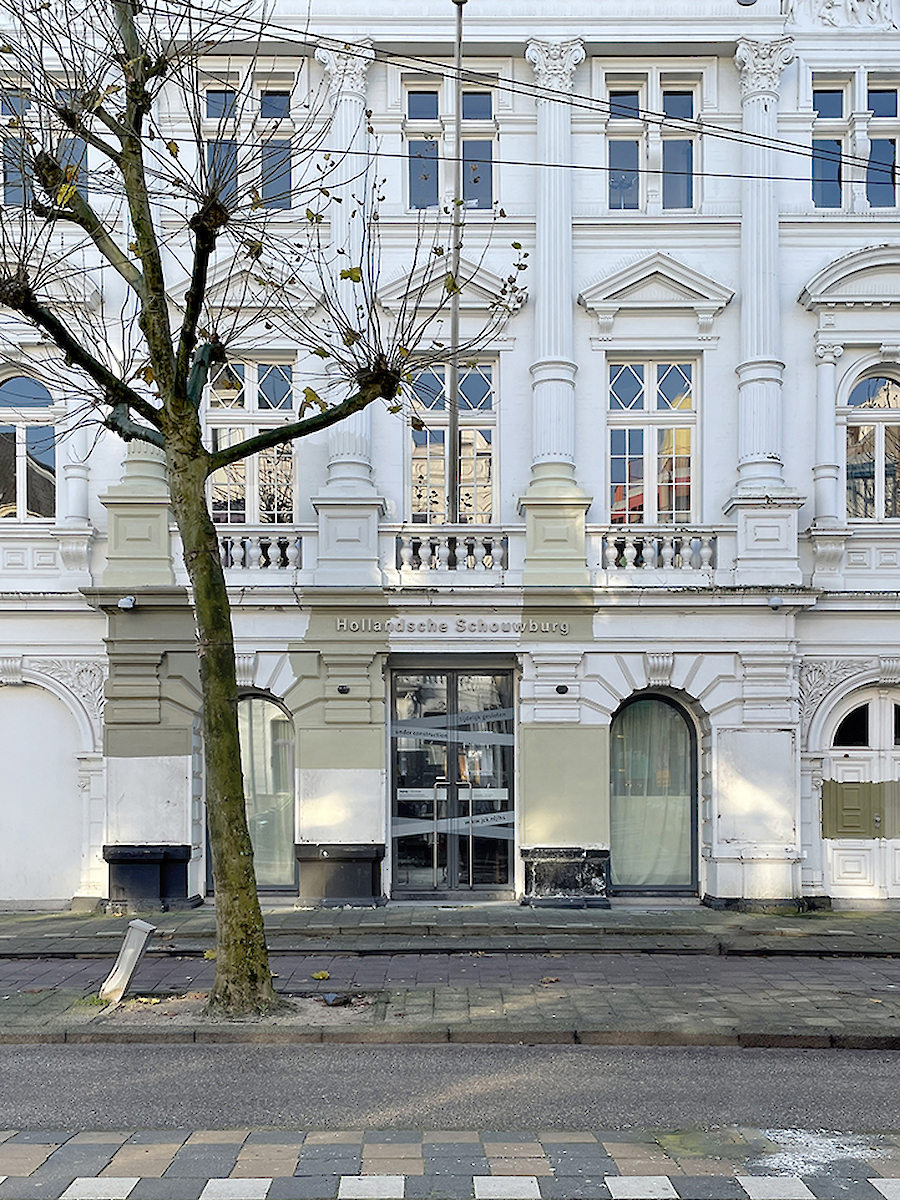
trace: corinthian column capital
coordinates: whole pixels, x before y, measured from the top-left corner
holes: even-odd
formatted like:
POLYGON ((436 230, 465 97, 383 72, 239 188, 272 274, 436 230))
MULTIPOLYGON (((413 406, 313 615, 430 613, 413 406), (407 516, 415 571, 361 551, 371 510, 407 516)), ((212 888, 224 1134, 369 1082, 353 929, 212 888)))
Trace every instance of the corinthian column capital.
POLYGON ((782 71, 793 59, 793 39, 788 36, 770 41, 762 41, 746 38, 738 39, 735 61, 739 72, 743 100, 764 92, 777 97, 782 71))
POLYGON ((366 82, 366 74, 375 56, 370 39, 364 39, 358 42, 344 43, 339 49, 321 46, 316 50, 315 58, 324 65, 331 95, 353 93, 365 98, 366 82))
POLYGON ((535 70, 539 87, 570 94, 572 88, 572 76, 575 69, 585 58, 584 46, 580 39, 570 39, 555 41, 532 39, 527 44, 525 57, 535 70))

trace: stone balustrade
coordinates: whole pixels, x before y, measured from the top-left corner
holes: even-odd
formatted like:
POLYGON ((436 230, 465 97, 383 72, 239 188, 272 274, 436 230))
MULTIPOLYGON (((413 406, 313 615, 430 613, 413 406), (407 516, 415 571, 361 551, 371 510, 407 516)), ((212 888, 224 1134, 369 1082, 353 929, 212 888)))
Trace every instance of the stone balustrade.
POLYGON ((467 573, 482 575, 487 572, 499 577, 508 565, 508 540, 506 535, 495 528, 468 526, 442 526, 438 527, 412 527, 401 530, 396 539, 397 565, 403 579, 428 574, 467 573))
POLYGON ((669 578, 674 571, 693 576, 710 576, 716 566, 716 531, 706 528, 647 527, 643 526, 611 526, 599 532, 599 554, 594 566, 612 576, 622 572, 662 573, 669 578))
POLYGON ((229 525, 220 529, 219 536, 220 557, 226 572, 243 571, 255 573, 266 571, 277 572, 298 570, 302 568, 302 538, 295 530, 270 527, 261 530, 229 525))

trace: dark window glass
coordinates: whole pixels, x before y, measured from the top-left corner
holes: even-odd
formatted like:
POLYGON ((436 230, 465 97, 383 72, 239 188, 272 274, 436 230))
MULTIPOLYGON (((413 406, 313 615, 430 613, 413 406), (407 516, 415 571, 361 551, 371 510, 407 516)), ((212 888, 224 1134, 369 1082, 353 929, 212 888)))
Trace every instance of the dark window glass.
POLYGON ((210 119, 233 119, 236 115, 236 93, 231 89, 215 89, 206 91, 206 116, 210 119))
POLYGON ((58 149, 58 156, 60 164, 63 168, 74 167, 77 172, 75 179, 78 193, 86 200, 88 199, 88 170, 87 145, 83 139, 76 137, 62 139, 58 149))
POLYGON ((624 91, 609 94, 609 114, 611 120, 631 120, 640 119, 640 93, 636 91, 624 91))
POLYGON ((444 376, 442 367, 431 370, 423 370, 416 375, 412 383, 413 391, 416 401, 424 408, 442 412, 445 403, 444 390, 444 376))
POLYGON ((693 109, 693 93, 689 91, 663 91, 663 111, 667 117, 685 120, 691 120, 694 114, 693 109))
POLYGON ((663 140, 663 209, 684 209, 693 207, 693 146, 690 140, 663 140))
POLYGON ((438 93, 434 91, 409 91, 407 95, 407 115, 409 120, 436 120, 438 116, 438 93))
POLYGON ((289 409, 292 405, 292 367, 287 364, 273 364, 261 362, 258 365, 258 408, 263 409, 289 409))
POLYGON ((55 513, 55 436, 53 428, 49 426, 26 427, 26 493, 27 515, 31 517, 53 517, 55 513))
POLYGON ((0 519, 16 519, 16 431, 14 427, 8 426, 0 426, 0 519))
POLYGON ((870 144, 870 152, 866 176, 866 192, 869 203, 874 207, 893 207, 896 202, 896 143, 894 139, 871 139, 870 144))
POLYGON ((0 408, 39 408, 52 406, 53 401, 51 394, 43 384, 27 377, 20 376, 8 379, 0 384, 0 408))
POLYGON ((30 155, 24 142, 19 139, 9 139, 3 143, 3 181, 4 201, 7 206, 22 206, 30 203, 33 195, 31 161, 30 155))
POLYGON ((291 209, 291 143, 287 141, 271 141, 262 146, 262 170, 261 191, 264 207, 268 209, 291 209))
POLYGON ((609 146, 609 208, 617 210, 636 210, 639 206, 639 176, 638 172, 639 146, 638 141, 610 141, 609 146))
POLYGON ((12 89, 0 92, 0 115, 9 116, 20 116, 32 106, 29 94, 21 90, 12 89))
POLYGON ((224 139, 207 143, 207 166, 210 182, 224 204, 229 207, 235 206, 237 199, 237 141, 229 139, 224 139))
POLYGON ((893 118, 897 116, 897 90, 887 90, 875 89, 868 92, 868 106, 874 117, 880 117, 893 118))
POLYGON ((492 206, 493 200, 492 177, 492 142, 485 140, 463 140, 463 198, 467 207, 484 209, 492 206))
POLYGON ((900 705, 894 704, 893 707, 893 738, 895 746, 900 745, 900 705))
POLYGON ((900 408, 900 385, 894 380, 879 376, 864 378, 853 387, 847 402, 849 406, 865 408, 900 408))
POLYGON ((290 103, 290 93, 286 91, 265 91, 261 93, 260 114, 262 118, 273 119, 282 119, 289 117, 290 103))
POLYGON ((864 704, 853 710, 843 718, 837 729, 833 743, 835 747, 867 747, 869 743, 869 704, 864 704))
POLYGON ((818 117, 826 119, 841 119, 843 115, 843 90, 813 90, 813 107, 818 117))
POLYGON ((462 119, 467 120, 489 120, 493 118, 491 93, 486 92, 482 93, 464 93, 462 99, 462 119))
POLYGON ((842 203, 841 172, 841 141, 833 139, 814 139, 812 145, 812 196, 814 206, 820 208, 840 208, 842 203))
POLYGON ((415 209, 433 207, 438 204, 438 146, 436 140, 413 140, 408 143, 409 161, 409 207, 415 209))

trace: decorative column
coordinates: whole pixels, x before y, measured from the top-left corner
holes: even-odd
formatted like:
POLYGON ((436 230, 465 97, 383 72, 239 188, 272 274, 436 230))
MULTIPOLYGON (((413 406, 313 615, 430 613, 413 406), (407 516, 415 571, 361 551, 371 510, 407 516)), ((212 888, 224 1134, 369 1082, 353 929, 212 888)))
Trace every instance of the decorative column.
POLYGON ((165 457, 163 450, 142 441, 134 440, 128 444, 122 480, 98 498, 108 512, 108 535, 107 562, 102 579, 103 587, 120 587, 130 592, 141 586, 173 586, 175 582, 170 547, 169 526, 172 520, 165 457))
MULTIPOLYGON (((378 521, 384 510, 384 500, 376 494, 371 461, 371 407, 334 425, 329 432, 327 479, 323 493, 312 501, 319 517, 318 562, 315 579, 318 584, 382 584, 378 552, 378 521)), ((332 251, 345 250, 347 265, 359 265, 364 243, 366 192, 372 186, 367 171, 369 155, 366 108, 366 74, 375 56, 367 39, 336 50, 320 47, 315 56, 324 66, 333 107, 330 143, 335 155, 342 155, 337 182, 328 185, 334 199, 329 207, 332 251), (354 196, 364 203, 354 203, 354 196)), ((344 312, 351 321, 359 298, 352 280, 337 280, 338 298, 344 312)))
POLYGON ((784 365, 780 357, 780 303, 778 280, 779 215, 774 181, 778 170, 772 140, 778 137, 778 91, 781 72, 793 59, 791 38, 762 41, 740 38, 735 58, 741 84, 744 143, 741 239, 741 361, 736 369, 738 377, 738 466, 736 490, 726 510, 737 518, 736 583, 800 584, 797 542, 797 512, 803 500, 785 486, 782 453, 782 382, 784 365))
POLYGON ((844 351, 840 344, 820 342, 816 346, 816 376, 817 392, 816 415, 816 451, 813 471, 815 492, 815 516, 810 534, 815 552, 814 586, 829 587, 840 583, 847 531, 842 500, 839 494, 840 469, 839 464, 838 429, 835 418, 836 402, 836 365, 844 351))
MULTIPOLYGON (((526 519, 525 583, 582 585, 590 582, 585 559, 584 519, 590 500, 577 485, 575 473, 575 365, 573 358, 573 317, 574 309, 571 172, 555 167, 537 168, 534 336, 536 356, 531 371, 533 382, 533 460, 529 489, 519 503, 526 519)), ((530 40, 525 54, 535 71, 540 90, 557 94, 537 98, 537 161, 550 164, 571 162, 571 130, 569 105, 559 100, 571 93, 573 72, 586 56, 580 39, 556 41, 530 40)))
POLYGON ((68 578, 74 586, 90 585, 92 581, 89 568, 90 547, 95 533, 90 521, 89 498, 89 472, 88 457, 90 449, 89 431, 82 421, 85 403, 84 398, 72 397, 68 403, 67 428, 64 435, 58 442, 62 460, 61 465, 62 487, 59 498, 57 524, 53 531, 60 548, 60 556, 67 571, 76 573, 68 578))

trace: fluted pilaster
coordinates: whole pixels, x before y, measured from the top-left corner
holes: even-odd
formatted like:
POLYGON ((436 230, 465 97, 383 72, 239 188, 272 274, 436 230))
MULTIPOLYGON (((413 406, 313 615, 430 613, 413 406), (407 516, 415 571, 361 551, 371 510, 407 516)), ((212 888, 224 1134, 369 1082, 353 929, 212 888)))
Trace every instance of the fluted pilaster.
POLYGON ((819 343, 816 348, 816 373, 817 395, 816 424, 816 459, 814 467, 815 495, 815 527, 833 527, 842 523, 838 491, 839 471, 836 421, 835 416, 836 394, 836 365, 843 352, 842 345, 819 343))

